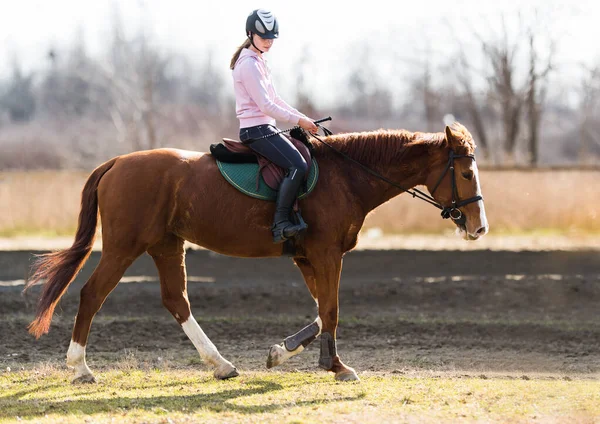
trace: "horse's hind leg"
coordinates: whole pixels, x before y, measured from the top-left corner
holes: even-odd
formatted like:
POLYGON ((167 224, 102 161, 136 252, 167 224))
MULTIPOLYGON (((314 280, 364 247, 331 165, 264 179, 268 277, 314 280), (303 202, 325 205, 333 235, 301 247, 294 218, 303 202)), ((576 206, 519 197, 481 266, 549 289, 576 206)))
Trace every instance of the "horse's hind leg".
POLYGON ((95 379, 86 363, 85 352, 88 336, 93 318, 100 309, 106 298, 119 282, 126 270, 131 264, 143 251, 142 249, 139 253, 132 255, 117 254, 112 252, 103 252, 100 262, 87 282, 82 289, 80 295, 80 303, 70 345, 67 354, 67 365, 75 369, 75 378, 72 383, 94 383, 95 379))
POLYGON ((183 240, 173 235, 167 235, 160 243, 150 248, 148 252, 152 257, 159 271, 163 304, 171 313, 183 329, 198 351, 203 361, 215 367, 214 376, 219 379, 225 379, 238 376, 237 369, 228 361, 222 357, 215 346, 206 335, 191 314, 190 305, 188 300, 185 261, 185 251, 183 247, 183 240))
MULTIPOLYGON (((267 368, 271 368, 279 365, 286 361, 290 358, 300 353, 321 334, 322 322, 319 316, 315 321, 294 334, 286 338, 282 343, 273 345, 270 349, 267 361, 267 368)), ((302 273, 306 284, 315 302, 317 298, 317 290, 315 274, 312 266, 308 260, 304 258, 294 258, 294 261, 302 273)))

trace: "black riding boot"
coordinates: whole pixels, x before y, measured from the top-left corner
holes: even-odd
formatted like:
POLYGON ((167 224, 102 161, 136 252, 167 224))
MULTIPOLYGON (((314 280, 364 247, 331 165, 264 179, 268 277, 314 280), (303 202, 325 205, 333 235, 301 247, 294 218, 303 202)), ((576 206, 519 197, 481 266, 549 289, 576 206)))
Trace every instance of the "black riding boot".
POLYGON ((290 238, 296 236, 308 228, 307 224, 295 224, 290 221, 290 214, 304 176, 297 172, 293 172, 291 177, 286 175, 279 188, 276 203, 276 207, 272 229, 274 243, 281 243, 290 238))

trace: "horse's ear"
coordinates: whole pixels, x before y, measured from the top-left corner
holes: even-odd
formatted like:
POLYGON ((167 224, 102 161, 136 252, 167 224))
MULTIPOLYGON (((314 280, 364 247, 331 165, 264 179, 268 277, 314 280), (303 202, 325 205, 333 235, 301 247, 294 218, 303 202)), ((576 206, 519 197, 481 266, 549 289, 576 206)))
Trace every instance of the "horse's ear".
POLYGON ((460 138, 456 137, 452 130, 449 126, 446 126, 445 129, 446 139, 448 143, 449 147, 454 148, 458 147, 460 144, 460 138))

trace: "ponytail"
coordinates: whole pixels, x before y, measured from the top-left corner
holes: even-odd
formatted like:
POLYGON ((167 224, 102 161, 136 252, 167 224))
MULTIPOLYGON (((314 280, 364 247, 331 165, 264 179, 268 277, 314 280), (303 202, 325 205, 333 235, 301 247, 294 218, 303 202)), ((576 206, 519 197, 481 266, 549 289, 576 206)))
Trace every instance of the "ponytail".
POLYGON ((247 38, 242 45, 239 46, 233 56, 230 63, 230 69, 233 70, 242 50, 245 48, 249 48, 251 46, 251 42, 250 38, 247 38))

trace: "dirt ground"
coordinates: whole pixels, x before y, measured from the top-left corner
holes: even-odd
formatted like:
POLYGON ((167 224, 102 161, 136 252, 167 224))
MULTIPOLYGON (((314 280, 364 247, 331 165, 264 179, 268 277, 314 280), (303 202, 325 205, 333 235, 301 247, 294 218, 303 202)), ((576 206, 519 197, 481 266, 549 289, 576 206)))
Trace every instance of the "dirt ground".
MULTIPOLYGON (((517 376, 523 378, 600 378, 600 250, 585 248, 571 251, 553 250, 390 250, 357 250, 345 255, 340 292, 340 323, 338 333, 338 351, 345 362, 361 373, 378 372, 408 374, 415 372, 451 372, 462 374, 517 376)), ((205 250, 188 250, 189 296, 194 316, 224 356, 243 370, 264 370, 268 348, 312 321, 316 316, 316 309, 299 272, 288 258, 266 259, 244 259, 221 256, 205 250)), ((156 271, 148 255, 137 260, 108 299, 94 321, 88 345, 88 363, 93 370, 127 366, 152 367, 162 366, 205 369, 192 345, 176 322, 162 305, 156 271)), ((99 251, 94 253, 63 299, 55 314, 50 333, 37 341, 26 332, 26 326, 33 316, 38 287, 25 296, 21 294, 33 251, 2 251, 0 255, 0 370, 26 368, 49 362, 63 366, 79 298, 79 290, 99 260, 99 251)), ((318 342, 281 366, 280 370, 317 370, 318 342)))

